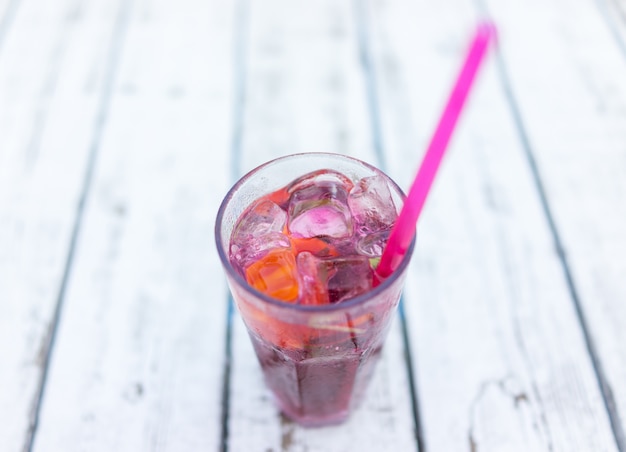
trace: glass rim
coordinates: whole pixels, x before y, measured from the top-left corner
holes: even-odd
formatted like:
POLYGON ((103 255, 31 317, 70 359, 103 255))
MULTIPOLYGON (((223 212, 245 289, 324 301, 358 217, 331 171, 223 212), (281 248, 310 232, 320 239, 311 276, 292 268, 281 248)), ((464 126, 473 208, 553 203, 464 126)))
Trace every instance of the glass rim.
POLYGON ((408 249, 397 269, 377 286, 362 294, 342 302, 324 305, 304 305, 282 301, 271 297, 253 288, 234 267, 230 261, 227 250, 222 246, 222 237, 221 226, 225 211, 230 201, 239 188, 247 182, 252 176, 266 167, 295 157, 315 156, 344 159, 365 167, 376 173, 382 174, 405 202, 406 196, 402 189, 384 172, 370 164, 356 158, 342 154, 323 152, 308 152, 285 155, 268 161, 254 168, 241 177, 229 190, 221 202, 216 218, 214 234, 218 253, 223 266, 229 276, 246 292, 268 304, 281 308, 304 312, 333 312, 364 304, 376 297, 387 289, 404 273, 413 253, 416 241, 415 234, 408 249))

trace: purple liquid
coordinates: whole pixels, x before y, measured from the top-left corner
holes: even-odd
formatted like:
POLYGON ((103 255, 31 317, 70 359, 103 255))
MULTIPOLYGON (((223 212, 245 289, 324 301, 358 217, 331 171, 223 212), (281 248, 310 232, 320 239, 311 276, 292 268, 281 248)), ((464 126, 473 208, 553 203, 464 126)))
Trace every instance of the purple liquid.
POLYGON ((346 419, 352 408, 352 401, 359 401, 380 354, 381 346, 364 350, 357 347, 351 342, 329 347, 327 356, 311 357, 311 350, 288 350, 273 346, 259 338, 252 336, 252 342, 263 370, 266 382, 274 394, 281 409, 290 417, 307 426, 327 425, 341 422, 346 419))
MULTIPOLYGON (((242 214, 233 230, 230 246, 230 261, 252 287, 288 304, 317 305, 338 305, 373 289, 373 271, 397 215, 387 183, 381 175, 354 181, 334 171, 322 170, 298 178, 286 187, 257 200, 242 214)), ((311 426, 331 424, 345 420, 356 401, 360 400, 378 359, 391 316, 398 302, 401 282, 364 304, 345 310, 339 310, 319 324, 315 313, 300 313, 296 315, 271 306, 260 307, 256 303, 247 301, 244 293, 235 294, 267 383, 284 413, 301 424, 311 426)))

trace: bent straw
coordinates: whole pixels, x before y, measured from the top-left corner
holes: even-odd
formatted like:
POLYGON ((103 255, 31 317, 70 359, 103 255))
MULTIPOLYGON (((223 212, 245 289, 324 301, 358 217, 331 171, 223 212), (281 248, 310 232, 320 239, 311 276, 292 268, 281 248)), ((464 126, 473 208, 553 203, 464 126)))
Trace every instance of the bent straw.
POLYGON ((417 221, 449 141, 472 85, 478 69, 485 55, 489 43, 495 36, 496 32, 495 25, 490 22, 483 22, 478 25, 466 58, 432 138, 421 165, 381 257, 376 273, 380 279, 386 278, 397 269, 408 249, 415 233, 417 221))

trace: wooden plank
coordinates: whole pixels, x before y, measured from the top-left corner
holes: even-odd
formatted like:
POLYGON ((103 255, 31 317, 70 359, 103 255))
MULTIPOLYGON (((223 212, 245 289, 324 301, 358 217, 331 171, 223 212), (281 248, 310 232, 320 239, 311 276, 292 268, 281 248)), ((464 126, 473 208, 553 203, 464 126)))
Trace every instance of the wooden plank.
POLYGON ((221 398, 225 328, 226 287, 212 237, 215 212, 227 187, 231 125, 232 51, 233 4, 229 2, 188 0, 173 2, 166 0, 147 0, 123 4, 126 12, 120 37, 119 67, 112 75, 113 88, 104 112, 96 166, 83 221, 48 380, 34 451, 79 450, 101 451, 122 450, 217 450, 220 444, 221 398))
POLYGON ((0 51, 5 40, 5 36, 9 31, 13 24, 18 7, 20 3, 20 0, 2 0, 0 3, 0 51))
MULTIPOLYGON (((421 218, 416 253, 408 280, 406 307, 416 364, 415 368, 426 449, 437 451, 617 450, 609 421, 573 303, 510 103, 493 57, 483 71, 421 218)), ((409 1, 370 2, 386 149, 391 161, 391 173, 407 186, 413 176, 459 65, 477 13, 471 2, 455 0, 441 2, 409 1)), ((561 151, 548 182, 572 159, 573 128, 560 122, 561 117, 571 119, 584 131, 587 105, 572 108, 580 88, 570 85, 572 67, 562 66, 575 49, 557 46, 565 30, 581 49, 592 50, 583 44, 582 35, 594 42, 601 30, 588 30, 586 15, 572 15, 571 8, 539 2, 521 3, 490 1, 501 29, 501 42, 505 58, 519 61, 510 71, 526 88, 522 98, 538 107, 528 114, 530 135, 545 132, 546 142, 540 153, 561 151), (550 103, 564 116, 546 114, 550 103), (547 15, 558 22, 544 26, 547 15), (548 66, 540 55, 554 59, 548 66)), ((577 211, 581 217, 592 212, 591 204, 577 211)), ((592 244, 579 235, 577 244, 592 244)), ((613 136, 623 135, 614 123, 613 136)), ((613 344, 625 344, 614 335, 613 344)))
POLYGON ((623 54, 626 55, 626 0, 602 0, 597 2, 598 6, 614 36, 617 41, 618 46, 620 46, 623 54))
POLYGON ((242 173, 274 157, 299 152, 330 152, 345 153, 371 160, 375 158, 370 140, 364 82, 362 78, 353 14, 348 1, 332 2, 323 1, 314 3, 274 0, 266 5, 252 0, 250 6, 245 68, 247 77, 243 142, 242 147, 244 153, 240 167, 242 173))
MULTIPOLYGON (((240 173, 274 157, 297 152, 322 151, 345 153, 376 163, 376 158, 371 141, 365 81, 363 77, 352 2, 331 0, 314 2, 283 0, 250 1, 247 43, 244 131, 240 173)), ((363 405, 344 425, 307 430, 280 416, 264 383, 244 326, 237 315, 233 331, 233 369, 230 400, 229 447, 230 451, 271 450, 275 451, 416 450, 409 389, 399 327, 395 323, 363 405)))
POLYGON ((0 251, 0 430, 0 451, 17 451, 27 447, 36 414, 40 383, 45 367, 47 350, 85 172, 91 135, 96 119, 100 90, 107 67, 99 61, 110 42, 114 24, 116 6, 108 1, 94 1, 87 4, 74 0, 44 1, 3 2, 0 36, 0 251))
POLYGON ((528 142, 544 185, 545 194, 573 281, 572 289, 579 302, 584 321, 588 328, 590 345, 597 353, 597 368, 605 388, 605 397, 611 409, 613 427, 622 451, 626 449, 626 389, 622 386, 626 375, 626 356, 624 352, 626 319, 624 276, 626 272, 626 262, 620 257, 626 250, 626 206, 623 201, 626 191, 626 53, 623 41, 618 40, 601 16, 595 2, 579 0, 568 5, 568 14, 562 15, 559 2, 542 3, 543 13, 534 18, 534 41, 538 44, 530 47, 524 41, 519 21, 526 13, 513 4, 489 2, 489 8, 507 31, 507 39, 503 43, 505 69, 510 80, 512 95, 519 103, 519 116, 527 130, 528 142), (539 70, 519 76, 531 59, 539 70), (547 79, 540 76, 560 71, 563 77, 547 79))

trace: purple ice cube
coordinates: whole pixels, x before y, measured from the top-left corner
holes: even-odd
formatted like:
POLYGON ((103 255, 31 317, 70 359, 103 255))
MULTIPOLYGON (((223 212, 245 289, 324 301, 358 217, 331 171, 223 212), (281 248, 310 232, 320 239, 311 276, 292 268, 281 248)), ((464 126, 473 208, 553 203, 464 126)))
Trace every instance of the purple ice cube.
POLYGON ((368 258, 364 256, 349 256, 326 258, 319 258, 307 252, 303 252, 298 255, 297 263, 300 280, 300 294, 299 299, 301 304, 317 304, 336 303, 355 297, 372 289, 373 285, 373 272, 368 258))
POLYGON ((267 251, 277 248, 290 248, 290 242, 288 238, 283 232, 287 218, 286 212, 274 203, 268 200, 262 200, 246 211, 240 220, 232 234, 230 250, 231 256, 239 266, 243 269, 264 255, 267 251))
POLYGON ((341 173, 328 169, 323 169, 308 173, 292 181, 287 188, 287 192, 291 194, 302 189, 317 185, 317 186, 328 185, 342 185, 348 193, 353 187, 353 182, 347 177, 341 173))
POLYGON ((303 180, 296 184, 290 198, 288 212, 288 228, 291 235, 297 238, 325 237, 340 238, 349 237, 353 231, 352 221, 347 199, 351 185, 346 185, 345 181, 336 177, 334 173, 324 172, 303 180))
POLYGON ((325 265, 320 265, 321 259, 306 251, 299 253, 297 257, 297 268, 299 279, 299 294, 298 299, 300 304, 307 305, 317 305, 328 304, 329 300, 327 288, 328 278, 328 273, 325 265))
POLYGON ((361 235, 388 229, 392 227, 397 217, 397 211, 390 192, 387 182, 382 176, 372 176, 361 179, 350 192, 348 200, 349 207, 351 211, 356 231, 361 235))
POLYGON ((390 229, 370 233, 361 237, 356 244, 356 251, 360 254, 371 258, 374 257, 380 257, 385 247, 391 231, 390 229))

